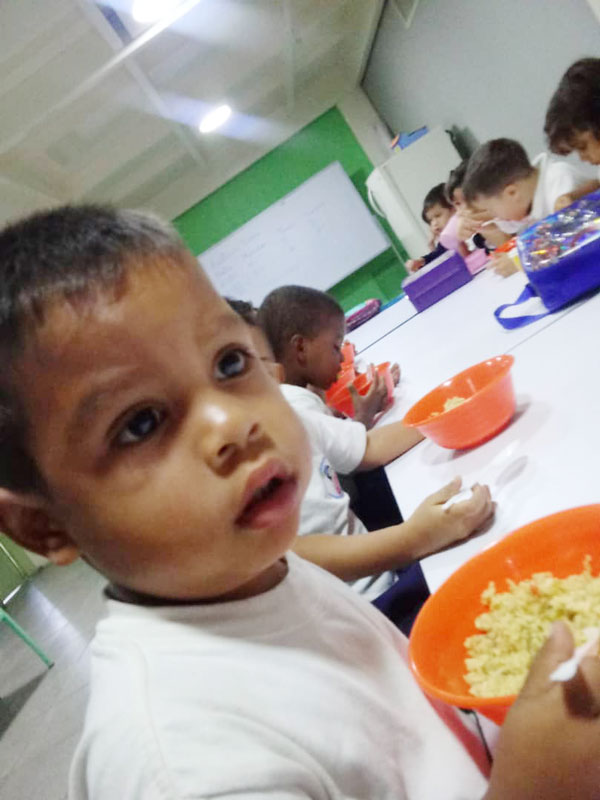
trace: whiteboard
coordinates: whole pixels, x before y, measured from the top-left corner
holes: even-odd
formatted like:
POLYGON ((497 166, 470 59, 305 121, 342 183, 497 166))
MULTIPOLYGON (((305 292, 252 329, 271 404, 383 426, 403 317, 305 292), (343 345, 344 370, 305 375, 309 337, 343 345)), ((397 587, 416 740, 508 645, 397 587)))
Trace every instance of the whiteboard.
POLYGON ((219 292, 232 298, 246 300, 258 306, 268 292, 282 285, 295 284, 326 290, 374 258, 391 245, 338 161, 333 162, 228 236, 197 257, 219 292))

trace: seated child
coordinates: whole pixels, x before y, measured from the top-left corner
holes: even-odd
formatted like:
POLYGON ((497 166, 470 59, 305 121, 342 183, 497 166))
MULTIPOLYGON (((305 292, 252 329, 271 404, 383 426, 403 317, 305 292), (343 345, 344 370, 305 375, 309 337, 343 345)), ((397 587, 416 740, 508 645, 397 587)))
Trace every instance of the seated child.
POLYGON ((484 268, 488 260, 486 251, 482 242, 473 242, 473 234, 465 235, 463 230, 464 220, 469 214, 469 209, 462 190, 462 185, 466 171, 468 160, 464 159, 451 173, 445 186, 445 193, 448 200, 452 205, 455 211, 446 224, 439 237, 439 243, 448 250, 453 250, 459 253, 464 259, 470 272, 474 274, 484 268))
POLYGON ((550 683, 550 672, 574 651, 568 629, 559 625, 535 662, 527 684, 504 725, 489 784, 480 745, 458 723, 449 706, 425 698, 409 672, 406 640, 381 614, 332 576, 287 551, 296 538, 300 502, 311 470, 304 429, 270 376, 255 358, 247 326, 219 297, 171 228, 145 213, 92 207, 66 208, 41 213, 0 232, 0 339, 3 353, 0 470, 1 527, 16 541, 64 565, 81 556, 107 577, 107 615, 99 624, 91 649, 92 670, 88 711, 70 775, 69 800, 163 800, 181 798, 304 800, 371 798, 379 800, 519 800, 597 797, 600 682, 596 659, 585 659, 573 682, 550 683))
MULTIPOLYGON (((562 197, 587 181, 569 163, 552 159, 545 153, 539 154, 531 164, 523 147, 514 140, 502 138, 489 141, 478 148, 470 158, 463 186, 464 197, 469 204, 475 204, 492 218, 500 229, 508 234, 513 235, 523 230, 534 222, 544 218, 562 206, 562 197)), ((504 275, 517 271, 518 267, 505 255, 496 262, 497 271, 504 275)))
MULTIPOLYGON (((283 383, 283 368, 275 360, 271 349, 260 326, 258 319, 258 310, 249 302, 237 299, 225 298, 230 307, 239 314, 250 327, 250 332, 256 351, 277 380, 283 383)), ((371 386, 365 395, 360 395, 353 387, 351 392, 354 409, 354 419, 364 424, 366 428, 371 428, 381 412, 388 407, 387 388, 383 377, 377 372, 371 386)), ((395 385, 399 383, 400 369, 397 363, 391 366, 392 377, 395 385)), ((312 391, 326 403, 325 392, 315 387, 311 387, 312 391)), ((334 409, 330 409, 335 416, 346 417, 334 409)))
POLYGON ((414 272, 437 258, 447 250, 439 241, 438 237, 455 211, 446 196, 443 182, 430 189, 423 202, 422 219, 430 226, 432 251, 420 258, 408 260, 405 266, 409 272, 414 272))
POLYGON ((600 58, 583 58, 572 64, 563 76, 547 110, 544 128, 551 151, 565 156, 573 151, 577 152, 581 160, 598 166, 598 179, 589 181, 563 195, 558 202, 559 207, 568 205, 583 195, 600 188, 600 58))
POLYGON ((426 499, 405 523, 370 532, 350 510, 350 498, 340 485, 338 475, 374 468, 388 463, 422 440, 422 435, 399 422, 381 426, 367 432, 363 424, 335 418, 317 395, 307 388, 309 384, 325 390, 335 381, 341 362, 341 346, 346 331, 343 310, 334 299, 321 291, 299 286, 286 286, 268 293, 259 310, 259 320, 276 359, 283 367, 285 382, 282 386, 282 393, 300 416, 309 436, 312 453, 312 475, 301 508, 298 539, 294 546, 296 552, 352 584, 357 591, 372 599, 388 589, 396 579, 396 570, 469 535, 488 519, 493 510, 487 487, 475 486, 472 499, 444 510, 443 505, 459 488, 461 482, 455 481, 426 499))

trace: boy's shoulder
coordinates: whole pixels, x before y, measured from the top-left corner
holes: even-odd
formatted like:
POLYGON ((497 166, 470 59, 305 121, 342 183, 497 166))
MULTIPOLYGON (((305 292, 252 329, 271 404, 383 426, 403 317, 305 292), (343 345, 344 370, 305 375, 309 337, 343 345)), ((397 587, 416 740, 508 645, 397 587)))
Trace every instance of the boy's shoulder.
POLYGON ((292 407, 298 411, 306 411, 315 412, 328 415, 331 415, 331 411, 322 399, 313 391, 308 388, 285 383, 282 383, 280 387, 285 398, 292 407))

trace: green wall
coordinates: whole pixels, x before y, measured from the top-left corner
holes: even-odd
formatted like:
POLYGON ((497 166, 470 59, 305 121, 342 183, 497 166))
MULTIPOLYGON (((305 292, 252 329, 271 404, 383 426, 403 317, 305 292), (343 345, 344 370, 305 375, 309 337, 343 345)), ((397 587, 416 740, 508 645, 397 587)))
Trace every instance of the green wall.
MULTIPOLYGON (((373 166, 360 146, 338 109, 334 107, 224 185, 174 220, 175 226, 193 252, 199 254, 235 230, 333 161, 339 161, 363 198, 367 203, 365 181, 373 166)), ((363 300, 375 296, 386 302, 401 293, 401 281, 407 273, 391 247, 363 267, 334 286, 330 290, 346 310, 363 300)), ((382 226, 405 260, 408 256, 385 221, 382 226)))

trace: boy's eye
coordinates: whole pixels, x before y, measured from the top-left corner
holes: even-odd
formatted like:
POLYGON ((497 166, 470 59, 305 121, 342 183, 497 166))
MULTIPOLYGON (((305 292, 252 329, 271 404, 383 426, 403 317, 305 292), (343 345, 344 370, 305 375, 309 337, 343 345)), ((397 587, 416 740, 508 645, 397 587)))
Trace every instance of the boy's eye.
POLYGON ((239 348, 228 350, 228 351, 219 357, 215 368, 216 372, 216 376, 218 380, 225 380, 236 377, 242 374, 247 370, 250 357, 249 353, 239 348))
POLYGON ((138 443, 146 439, 152 435, 164 420, 165 414, 162 410, 152 407, 148 407, 140 410, 133 415, 121 429, 116 438, 117 445, 126 445, 138 443))

